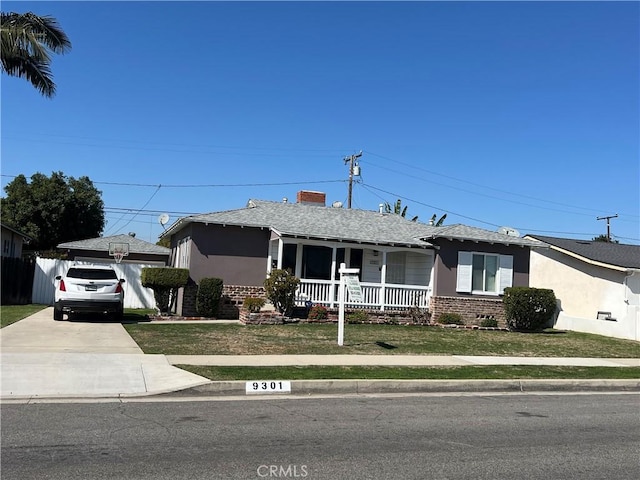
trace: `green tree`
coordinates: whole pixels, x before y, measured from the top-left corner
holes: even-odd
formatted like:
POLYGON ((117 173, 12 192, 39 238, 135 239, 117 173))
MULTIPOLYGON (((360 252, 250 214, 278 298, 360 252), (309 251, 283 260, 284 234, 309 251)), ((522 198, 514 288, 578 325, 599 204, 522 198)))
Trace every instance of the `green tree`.
POLYGON ((160 238, 156 243, 156 245, 168 248, 171 248, 171 238, 168 236, 167 236, 160 238))
POLYGON ((592 241, 598 242, 613 243, 619 243, 619 241, 610 239, 607 235, 603 234, 599 235, 599 236, 592 238, 592 241))
MULTIPOLYGON (((402 207, 401 199, 397 199, 393 206, 386 202, 385 201, 384 207, 385 213, 391 213, 399 215, 406 218, 407 211, 408 207, 406 206, 402 207)), ((411 219, 412 222, 417 222, 419 216, 416 216, 411 219)))
POLYGON ((101 192, 95 188, 91 180, 85 176, 79 178, 67 177, 61 172, 53 172, 50 178, 40 172, 32 175, 29 183, 24 175, 19 175, 5 187, 6 197, 0 199, 2 221, 30 236, 34 241, 28 246, 34 250, 53 250, 59 243, 96 237, 100 235, 105 225, 104 214, 104 204, 101 197, 101 192))
POLYGON ((43 96, 50 98, 54 96, 56 87, 53 81, 50 67, 51 59, 50 53, 64 54, 71 49, 71 43, 64 31, 60 28, 55 18, 48 16, 38 16, 33 13, 29 12, 23 14, 11 12, 0 12, 1 61, 2 71, 11 76, 27 79, 43 96))
POLYGON ((300 281, 299 279, 284 269, 273 269, 269 276, 264 282, 266 296, 280 313, 287 315, 291 314, 295 305, 295 294, 300 281))

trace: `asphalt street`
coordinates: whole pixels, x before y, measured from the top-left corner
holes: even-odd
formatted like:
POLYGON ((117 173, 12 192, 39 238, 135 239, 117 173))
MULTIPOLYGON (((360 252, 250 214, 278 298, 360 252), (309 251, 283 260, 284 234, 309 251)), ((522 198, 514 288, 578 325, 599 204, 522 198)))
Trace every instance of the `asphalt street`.
POLYGON ((193 401, 179 398, 111 400, 100 403, 26 403, 4 404, 0 413, 2 424, 2 480, 47 478, 52 480, 89 479, 242 479, 277 478, 342 479, 506 479, 543 480, 640 479, 640 394, 623 394, 534 394, 378 396, 311 398, 255 398, 240 400, 193 401))

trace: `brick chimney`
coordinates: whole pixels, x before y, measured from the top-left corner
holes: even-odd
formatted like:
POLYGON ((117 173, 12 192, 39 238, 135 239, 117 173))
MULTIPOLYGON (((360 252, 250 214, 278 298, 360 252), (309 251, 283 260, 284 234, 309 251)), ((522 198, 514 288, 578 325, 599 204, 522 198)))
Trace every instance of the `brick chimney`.
POLYGON ((321 192, 302 190, 297 193, 297 203, 301 204, 321 206, 325 206, 326 198, 326 193, 321 192))

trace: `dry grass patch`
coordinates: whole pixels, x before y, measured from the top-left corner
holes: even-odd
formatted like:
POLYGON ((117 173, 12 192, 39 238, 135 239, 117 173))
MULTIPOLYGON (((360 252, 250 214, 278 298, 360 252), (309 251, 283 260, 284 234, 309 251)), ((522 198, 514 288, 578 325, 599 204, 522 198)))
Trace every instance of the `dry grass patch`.
POLYGON ((125 327, 145 353, 157 353, 181 355, 240 355, 317 354, 387 354, 531 356, 560 357, 640 357, 640 343, 587 334, 572 332, 521 333, 438 328, 434 327, 378 325, 346 325, 344 347, 337 346, 337 325, 304 324, 247 326, 240 325, 190 324, 155 325, 151 324, 130 324, 125 327))

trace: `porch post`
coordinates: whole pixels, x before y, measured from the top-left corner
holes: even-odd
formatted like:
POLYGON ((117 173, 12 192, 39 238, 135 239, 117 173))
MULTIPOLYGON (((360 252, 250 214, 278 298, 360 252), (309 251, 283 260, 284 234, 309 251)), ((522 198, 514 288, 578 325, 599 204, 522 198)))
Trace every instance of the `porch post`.
POLYGON ((284 243, 281 237, 278 240, 278 250, 277 267, 278 269, 282 269, 283 257, 284 243))
POLYGON ((269 243, 267 261, 267 269, 266 267, 267 276, 269 276, 271 272, 272 268, 272 260, 273 262, 272 255, 272 246, 273 240, 270 240, 269 243))
POLYGON ((332 248, 332 258, 331 267, 330 280, 331 280, 329 293, 330 303, 330 308, 334 308, 335 302, 334 303, 335 293, 335 286, 336 288, 335 282, 337 254, 337 249, 335 245, 332 248))
POLYGON ((298 243, 296 246, 296 258, 295 275, 298 279, 302 278, 303 256, 303 245, 298 243))
POLYGON ((380 294, 380 310, 383 311, 385 310, 386 288, 386 281, 387 259, 387 253, 384 249, 382 253, 381 280, 380 278, 381 283, 380 294))

